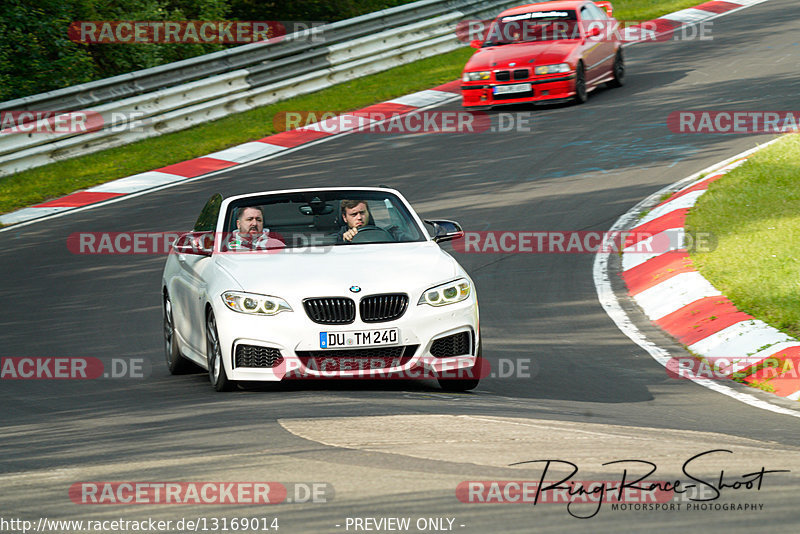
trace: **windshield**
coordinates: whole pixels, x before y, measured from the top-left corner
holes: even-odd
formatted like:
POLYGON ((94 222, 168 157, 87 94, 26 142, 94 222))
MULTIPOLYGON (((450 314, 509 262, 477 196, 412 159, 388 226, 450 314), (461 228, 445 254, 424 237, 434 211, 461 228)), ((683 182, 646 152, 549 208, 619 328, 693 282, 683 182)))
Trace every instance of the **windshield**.
POLYGON ((425 241, 424 234, 412 217, 405 205, 397 196, 387 191, 339 190, 318 190, 242 198, 231 203, 226 214, 226 233, 228 237, 222 248, 230 251, 279 248, 303 248, 311 246, 331 246, 357 244, 425 241), (357 237, 346 233, 353 228, 357 227, 357 237), (247 222, 257 220, 261 214, 263 225, 247 222))
POLYGON ((527 42, 550 41, 580 39, 580 32, 576 12, 572 10, 560 10, 556 11, 542 11, 532 12, 498 18, 492 24, 489 29, 483 46, 494 46, 527 42))

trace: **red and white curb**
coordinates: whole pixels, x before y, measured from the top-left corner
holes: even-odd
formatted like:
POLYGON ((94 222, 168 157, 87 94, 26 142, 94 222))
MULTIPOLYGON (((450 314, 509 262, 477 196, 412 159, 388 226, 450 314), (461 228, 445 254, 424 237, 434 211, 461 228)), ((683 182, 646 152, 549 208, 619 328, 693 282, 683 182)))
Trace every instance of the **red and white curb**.
MULTIPOLYGON (((616 222, 610 231, 630 231, 634 238, 622 254, 620 273, 632 298, 655 324, 675 338, 691 352, 716 363, 714 376, 748 375, 743 380, 748 383, 768 381, 776 395, 792 400, 800 400, 800 377, 779 378, 780 369, 772 366, 749 372, 771 358, 787 363, 789 369, 800 369, 800 341, 791 337, 739 310, 693 267, 686 248, 680 248, 644 255, 635 240, 650 234, 655 241, 661 233, 683 234, 686 215, 711 183, 745 162, 752 154, 777 140, 745 152, 658 191, 638 204, 616 222), (649 212, 640 220, 636 220, 643 208, 653 204, 665 194, 674 191, 672 195, 649 212)), ((609 253, 601 253, 595 257, 594 276, 600 302, 621 330, 666 367, 671 364, 669 352, 649 341, 624 312, 612 289, 608 267, 609 253)), ((767 403, 761 399, 730 387, 723 381, 707 379, 702 373, 684 377, 759 407, 800 417, 800 413, 767 403)))
MULTIPOLYGON (((769 1, 770 0, 713 0, 693 7, 684 9, 653 19, 648 26, 658 36, 674 33, 679 30, 729 14, 751 6, 769 1)), ((624 44, 627 46, 639 44, 648 40, 634 41, 624 44)))
POLYGON ((109 202, 147 191, 156 190, 200 177, 215 172, 273 157, 334 136, 346 134, 359 127, 378 122, 374 117, 402 115, 444 103, 460 97, 460 81, 454 81, 426 90, 421 91, 340 115, 334 118, 239 145, 201 157, 120 179, 0 216, 0 224, 11 225, 39 219, 51 215, 109 202))
MULTIPOLYGON (((270 158, 333 136, 346 134, 357 124, 371 123, 370 114, 403 114, 444 103, 460 96, 460 79, 429 89, 381 103, 316 124, 280 133, 190 160, 113 181, 30 207, 0 215, 0 225, 13 225, 37 220, 43 217, 54 215, 120 200, 125 197, 136 196, 146 191, 155 191, 212 173, 270 158)), ((769 0, 715 0, 654 19, 660 29, 671 31, 722 16, 769 0)))

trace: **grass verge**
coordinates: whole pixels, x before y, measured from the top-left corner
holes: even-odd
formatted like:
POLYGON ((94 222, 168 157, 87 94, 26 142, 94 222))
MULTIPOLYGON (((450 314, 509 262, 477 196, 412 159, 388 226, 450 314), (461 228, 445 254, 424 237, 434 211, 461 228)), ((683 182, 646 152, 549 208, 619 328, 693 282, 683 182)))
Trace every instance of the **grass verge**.
POLYGON ((744 311, 795 337, 800 338, 800 255, 798 251, 800 240, 800 135, 789 135, 753 156, 745 163, 712 184, 688 215, 687 228, 691 231, 711 232, 717 239, 717 246, 712 252, 692 253, 692 260, 700 273, 744 311))
MULTIPOLYGON (((276 133, 272 118, 281 111, 314 110, 342 112, 359 108, 451 81, 459 77, 463 66, 474 50, 465 47, 449 53, 429 58, 328 88, 324 90, 221 119, 185 130, 76 158, 54 163, 0 178, 0 213, 4 213, 116 179, 187 160, 276 133)), ((697 4, 698 0, 620 0, 613 2, 617 19, 624 20, 644 20, 697 4)))
POLYGON ((704 3, 703 0, 611 0, 614 10, 614 17, 619 20, 650 20, 662 15, 704 3))

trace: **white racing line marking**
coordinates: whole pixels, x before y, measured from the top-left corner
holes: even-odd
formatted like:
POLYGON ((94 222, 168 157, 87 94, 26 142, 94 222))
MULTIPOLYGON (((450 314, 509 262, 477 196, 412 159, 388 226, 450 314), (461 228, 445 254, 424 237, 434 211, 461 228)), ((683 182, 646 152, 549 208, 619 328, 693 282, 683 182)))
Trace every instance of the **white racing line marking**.
MULTIPOLYGON (((622 308, 611 284, 608 269, 608 263, 611 252, 597 252, 593 267, 593 277, 599 301, 608 315, 625 335, 642 348, 654 359, 666 368, 667 362, 671 357, 668 351, 649 341, 644 333, 640 331, 622 308)), ((777 138, 765 144, 746 151, 709 167, 690 176, 663 188, 641 201, 619 218, 609 230, 609 232, 621 231, 630 227, 637 219, 639 213, 648 206, 653 206, 664 193, 676 191, 703 176, 736 160, 745 157, 774 143, 781 138, 777 138)), ((739 391, 719 381, 699 378, 688 378, 695 383, 754 407, 794 417, 800 417, 800 412, 775 405, 746 392, 739 391)))

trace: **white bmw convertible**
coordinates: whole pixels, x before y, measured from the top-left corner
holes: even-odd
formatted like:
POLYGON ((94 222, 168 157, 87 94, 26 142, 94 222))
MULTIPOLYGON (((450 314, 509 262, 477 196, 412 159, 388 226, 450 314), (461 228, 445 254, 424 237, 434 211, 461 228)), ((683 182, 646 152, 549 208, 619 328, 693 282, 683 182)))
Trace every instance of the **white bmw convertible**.
POLYGON ((187 371, 191 362, 207 369, 215 390, 232 390, 238 381, 277 381, 295 378, 436 378, 443 389, 459 392, 475 388, 479 383, 481 346, 478 306, 474 283, 456 260, 440 248, 438 243, 464 236, 459 224, 445 220, 421 220, 401 194, 393 189, 379 187, 281 190, 223 198, 217 194, 206 203, 193 230, 180 236, 174 243, 162 276, 163 323, 167 365, 173 375, 187 371))

